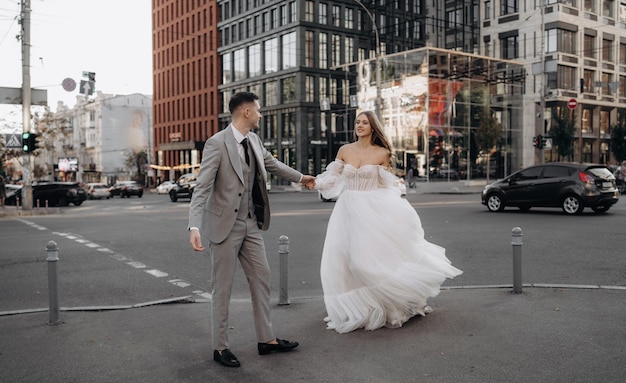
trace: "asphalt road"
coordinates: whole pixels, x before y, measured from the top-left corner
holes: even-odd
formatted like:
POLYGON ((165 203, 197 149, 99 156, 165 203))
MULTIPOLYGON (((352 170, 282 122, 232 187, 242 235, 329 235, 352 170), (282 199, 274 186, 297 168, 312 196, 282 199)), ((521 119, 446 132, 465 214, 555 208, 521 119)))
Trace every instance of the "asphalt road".
MULTIPOLYGON (((0 312, 48 308, 47 245, 52 240, 59 246, 58 277, 60 306, 65 307, 106 307, 137 304, 186 296, 202 299, 210 290, 210 257, 190 249, 186 228, 188 201, 172 203, 166 195, 147 194, 140 198, 86 201, 82 206, 62 208, 60 214, 6 218, 0 218, 0 312)), ((523 283, 626 286, 626 262, 622 254, 626 243, 626 202, 620 202, 605 215, 596 215, 590 212, 574 217, 566 216, 556 209, 535 209, 525 213, 512 208, 501 213, 491 213, 482 205, 478 194, 408 194, 407 199, 419 213, 428 240, 444 247, 453 264, 464 271, 463 275, 445 283, 449 286, 475 286, 512 284, 512 257, 511 230, 519 226, 523 233, 523 283)), ((274 192, 270 194, 273 217, 271 229, 264 235, 272 272, 273 297, 278 296, 279 282, 278 238, 283 234, 289 237, 288 276, 289 297, 317 297, 321 295, 319 266, 326 225, 334 203, 322 203, 315 192, 274 192)), ((234 299, 247 299, 249 294, 243 273, 239 269, 233 294, 234 299)))

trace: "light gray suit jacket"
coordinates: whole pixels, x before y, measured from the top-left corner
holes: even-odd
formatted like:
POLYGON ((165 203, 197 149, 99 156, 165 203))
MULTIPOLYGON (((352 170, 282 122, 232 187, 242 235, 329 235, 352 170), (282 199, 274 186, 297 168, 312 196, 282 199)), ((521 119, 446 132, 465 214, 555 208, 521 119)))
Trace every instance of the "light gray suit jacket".
MULTIPOLYGON (((222 243, 233 228, 244 191, 244 183, 242 163, 238 150, 238 144, 232 131, 230 124, 227 128, 217 133, 207 140, 204 147, 202 161, 189 208, 189 227, 197 227, 203 235, 208 235, 209 240, 214 243, 222 243)), ((250 132, 247 136, 252 153, 255 157, 260 176, 255 178, 261 192, 265 206, 262 230, 268 230, 270 222, 270 212, 268 196, 265 184, 268 172, 292 182, 299 182, 302 177, 301 173, 279 161, 269 152, 265 149, 260 138, 257 134, 250 132)))

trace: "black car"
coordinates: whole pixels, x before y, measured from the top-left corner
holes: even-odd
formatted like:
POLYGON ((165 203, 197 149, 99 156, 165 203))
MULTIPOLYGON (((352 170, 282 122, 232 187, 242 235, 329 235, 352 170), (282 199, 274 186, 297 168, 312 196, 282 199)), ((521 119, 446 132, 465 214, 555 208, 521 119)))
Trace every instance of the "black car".
POLYGON ((87 198, 87 192, 81 187, 79 183, 71 182, 43 182, 43 183, 32 184, 32 192, 33 206, 38 206, 42 207, 49 206, 67 206, 71 203, 79 207, 87 198))
POLYGON ((482 203, 491 211, 502 211, 507 206, 517 207, 524 212, 533 207, 560 207, 567 214, 581 214, 585 207, 590 207, 595 213, 603 213, 609 210, 612 205, 618 201, 619 193, 616 187, 615 178, 606 166, 598 164, 572 163, 549 163, 541 165, 532 166, 516 172, 505 178, 485 186, 482 192, 482 203))
POLYGON ((110 189, 110 196, 112 197, 116 196, 120 196, 121 198, 135 196, 142 198, 143 194, 143 186, 135 181, 117 181, 110 189))
POLYGON ((177 181, 175 185, 169 192, 169 197, 172 202, 177 202, 178 199, 182 198, 186 198, 191 199, 196 182, 197 175, 194 173, 190 173, 182 175, 177 181))

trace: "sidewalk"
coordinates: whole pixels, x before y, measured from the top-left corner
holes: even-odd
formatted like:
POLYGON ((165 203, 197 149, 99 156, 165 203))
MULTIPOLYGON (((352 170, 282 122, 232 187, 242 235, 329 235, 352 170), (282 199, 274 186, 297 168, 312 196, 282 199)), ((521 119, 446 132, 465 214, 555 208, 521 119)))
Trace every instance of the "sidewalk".
POLYGON ((414 318, 399 329, 381 329, 371 332, 359 330, 343 335, 325 329, 322 297, 291 298, 291 305, 279 306, 273 300, 272 315, 277 336, 301 342, 294 352, 264 356, 257 355, 250 302, 238 301, 231 304, 231 348, 243 364, 241 368, 230 369, 213 362, 210 342, 209 303, 177 303, 122 310, 96 311, 60 311, 61 325, 48 325, 48 312, 0 316, 0 367, 3 382, 246 382, 454 382, 473 383, 504 382, 508 383, 547 382, 623 382, 626 371, 626 290, 604 288, 525 287, 522 294, 513 294, 511 287, 480 287, 447 289, 430 302, 435 311, 425 317, 414 318))

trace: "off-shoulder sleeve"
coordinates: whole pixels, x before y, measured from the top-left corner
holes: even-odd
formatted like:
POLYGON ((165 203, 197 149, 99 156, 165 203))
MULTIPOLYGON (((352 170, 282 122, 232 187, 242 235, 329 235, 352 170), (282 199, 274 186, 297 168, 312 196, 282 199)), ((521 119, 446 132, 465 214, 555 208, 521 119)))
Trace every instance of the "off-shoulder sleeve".
POLYGON ((379 167, 379 186, 382 188, 394 188, 394 184, 396 181, 396 176, 392 173, 383 167, 379 167))
POLYGON ((345 179, 343 175, 344 162, 340 160, 335 160, 328 164, 325 171, 317 176, 315 182, 315 189, 319 190, 324 198, 333 199, 339 196, 343 190, 345 183, 345 179))

